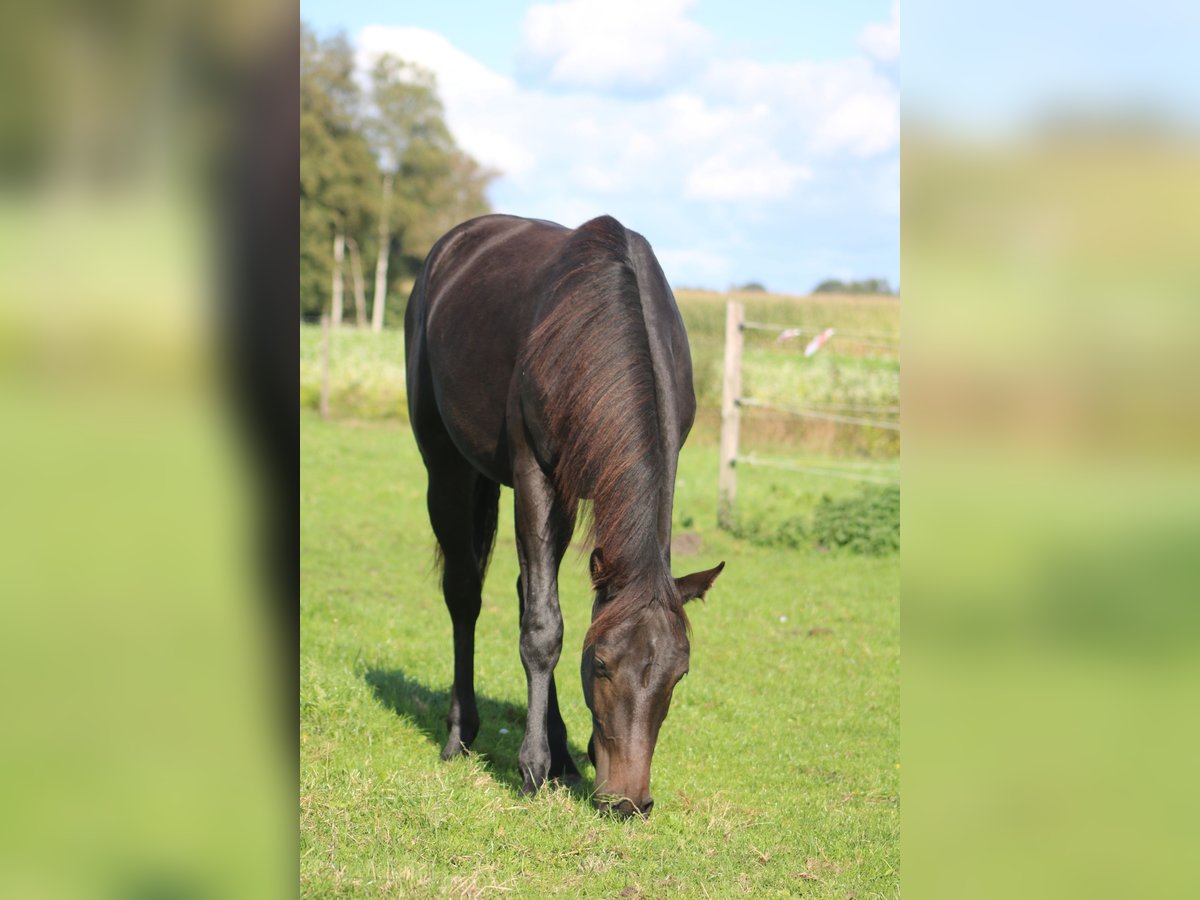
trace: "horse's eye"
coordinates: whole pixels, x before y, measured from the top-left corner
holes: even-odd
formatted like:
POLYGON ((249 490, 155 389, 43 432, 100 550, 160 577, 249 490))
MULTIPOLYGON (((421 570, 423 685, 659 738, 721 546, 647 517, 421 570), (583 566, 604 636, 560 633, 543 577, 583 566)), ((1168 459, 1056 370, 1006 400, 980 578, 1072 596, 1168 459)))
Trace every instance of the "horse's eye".
POLYGON ((593 673, 598 677, 607 677, 608 673, 608 669, 604 660, 598 657, 593 657, 593 673))

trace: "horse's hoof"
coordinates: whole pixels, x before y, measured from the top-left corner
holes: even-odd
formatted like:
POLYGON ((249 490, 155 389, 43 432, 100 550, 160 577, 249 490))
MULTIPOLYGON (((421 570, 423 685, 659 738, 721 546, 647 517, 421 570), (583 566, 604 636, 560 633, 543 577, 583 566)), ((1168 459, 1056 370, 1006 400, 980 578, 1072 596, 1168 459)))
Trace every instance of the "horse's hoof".
POLYGON ((444 761, 449 761, 460 756, 466 755, 469 748, 457 739, 451 739, 446 745, 441 752, 441 759, 444 761))

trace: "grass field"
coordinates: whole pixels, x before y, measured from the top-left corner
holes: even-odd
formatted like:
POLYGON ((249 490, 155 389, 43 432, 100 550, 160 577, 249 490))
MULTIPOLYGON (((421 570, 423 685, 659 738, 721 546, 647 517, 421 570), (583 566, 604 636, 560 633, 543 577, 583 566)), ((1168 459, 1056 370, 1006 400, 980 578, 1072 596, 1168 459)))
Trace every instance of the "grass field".
MULTIPOLYGON (((452 668, 450 623, 433 576, 433 541, 424 510, 424 472, 406 424, 401 420, 324 421, 305 411, 301 424, 301 888, 306 895, 457 896, 513 895, 894 897, 899 893, 899 716, 898 559, 770 548, 737 539, 714 528, 716 452, 703 438, 689 443, 681 458, 675 508, 676 536, 688 535, 676 554, 677 574, 728 562, 707 603, 692 609, 692 672, 678 687, 653 763, 655 810, 649 821, 623 822, 596 814, 585 796, 557 787, 530 799, 520 797, 516 758, 523 732, 525 681, 519 655, 510 491, 504 491, 498 540, 478 627, 477 678, 482 725, 473 757, 445 764, 439 760, 452 668)), ((571 552, 562 568, 561 591, 566 633, 558 673, 562 709, 578 764, 589 781, 592 773, 584 752, 591 725, 579 688, 578 659, 590 607, 584 553, 571 552)), ((806 512, 821 494, 855 490, 850 484, 782 473, 754 473, 741 480, 739 502, 780 515, 806 512)))

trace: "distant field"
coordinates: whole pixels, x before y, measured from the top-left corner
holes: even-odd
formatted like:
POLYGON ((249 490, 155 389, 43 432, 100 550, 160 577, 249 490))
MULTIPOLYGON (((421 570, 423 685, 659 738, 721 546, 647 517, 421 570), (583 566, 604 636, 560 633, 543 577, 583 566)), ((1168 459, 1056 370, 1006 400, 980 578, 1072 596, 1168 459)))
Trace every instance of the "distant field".
MULTIPOLYGON (((331 415, 337 418, 380 419, 407 419, 405 383, 405 356, 403 331, 399 329, 387 329, 380 333, 345 326, 331 335, 330 354, 330 383, 331 415)), ((320 394, 320 328, 316 325, 300 323, 300 403, 303 408, 318 409, 320 394)))
MULTIPOLYGON (((474 757, 447 764, 439 760, 452 668, 450 625, 432 571, 432 539, 424 509, 424 472, 407 426, 402 421, 324 421, 307 411, 301 417, 301 605, 300 884, 305 896, 482 896, 711 897, 735 896, 894 897, 899 895, 899 711, 898 556, 876 559, 835 552, 758 545, 715 529, 715 446, 690 441, 681 456, 674 513, 676 534, 689 536, 675 556, 679 573, 728 562, 708 601, 693 610, 691 674, 678 686, 653 765, 655 812, 648 821, 621 822, 597 814, 584 796, 553 788, 529 800, 519 795, 516 757, 523 734, 526 684, 519 657, 510 490, 501 497, 499 534, 478 628, 477 685, 483 722, 474 757)), ((566 631, 558 674, 562 707, 576 759, 588 779, 593 775, 584 750, 591 725, 579 686, 578 659, 591 601, 581 552, 565 560, 560 584, 566 631)), ((747 508, 776 519, 807 514, 823 493, 846 494, 853 484, 766 470, 744 480, 741 497, 747 508)))
MULTIPOLYGON (((831 326, 839 333, 812 359, 802 357, 808 335, 780 344, 773 333, 747 331, 743 383, 745 395, 789 406, 893 407, 899 404, 899 299, 884 297, 788 296, 744 293, 747 319, 815 332, 831 326), (840 333, 882 336, 877 338, 844 337, 840 333)), ((378 335, 344 326, 333 339, 331 355, 331 413, 338 418, 374 419, 405 418, 403 335, 395 329, 378 335)), ((768 449, 792 448, 837 455, 888 457, 897 454, 900 441, 895 433, 809 421, 801 423, 791 417, 765 410, 746 410, 744 421, 747 444, 768 449)), ((692 442, 714 442, 718 434, 726 295, 684 290, 675 292, 689 333, 699 411, 692 442)), ((300 405, 315 409, 319 398, 319 328, 301 324, 300 405)))

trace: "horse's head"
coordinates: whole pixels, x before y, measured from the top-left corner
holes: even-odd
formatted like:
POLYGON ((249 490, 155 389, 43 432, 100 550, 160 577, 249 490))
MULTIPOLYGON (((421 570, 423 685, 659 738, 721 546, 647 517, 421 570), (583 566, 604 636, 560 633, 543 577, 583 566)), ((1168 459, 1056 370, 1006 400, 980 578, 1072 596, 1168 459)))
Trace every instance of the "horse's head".
MULTIPOLYGON (((632 607, 629 614, 607 623, 585 644, 581 665, 584 696, 593 717, 593 734, 587 749, 596 770, 596 794, 599 807, 625 816, 648 815, 654 803, 649 790, 651 762, 659 730, 668 712, 674 688, 689 670, 690 648, 681 605, 706 593, 724 566, 723 562, 714 568, 673 580, 677 597, 632 607)), ((602 553, 596 549, 591 558, 591 575, 597 593, 592 620, 609 604, 620 604, 619 591, 606 582, 602 553)))

